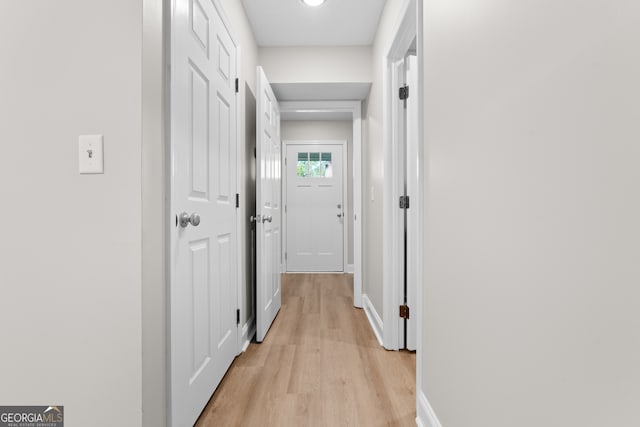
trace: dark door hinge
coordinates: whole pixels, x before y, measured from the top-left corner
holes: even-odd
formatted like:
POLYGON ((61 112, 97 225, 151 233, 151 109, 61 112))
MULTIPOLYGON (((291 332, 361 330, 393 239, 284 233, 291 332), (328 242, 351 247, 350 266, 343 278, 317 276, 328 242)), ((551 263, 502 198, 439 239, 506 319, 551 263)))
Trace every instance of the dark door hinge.
POLYGON ((400 100, 404 100, 408 99, 409 95, 409 86, 405 85, 405 86, 399 88, 399 98, 400 100))
POLYGON ((410 311, 409 306, 405 305, 400 305, 399 310, 399 314, 400 318, 407 319, 411 318, 410 317, 410 311))
POLYGON ((240 206, 240 196, 237 192, 236 194, 236 208, 239 208, 240 206))
POLYGON ((408 196, 400 196, 399 203, 400 210, 401 209, 409 209, 410 205, 410 197, 408 196))
POLYGON ((236 317, 237 325, 241 324, 240 323, 240 309, 237 309, 236 313, 236 317))
POLYGON ((238 93, 239 91, 239 78, 236 78, 235 81, 235 92, 238 93))

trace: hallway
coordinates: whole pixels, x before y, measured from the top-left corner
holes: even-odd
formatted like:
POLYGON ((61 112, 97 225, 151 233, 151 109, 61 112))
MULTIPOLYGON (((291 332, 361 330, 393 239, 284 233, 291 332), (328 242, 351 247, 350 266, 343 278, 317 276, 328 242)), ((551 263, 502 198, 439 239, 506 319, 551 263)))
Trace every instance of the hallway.
POLYGON ((352 302, 352 276, 339 274, 291 274, 282 276, 282 307, 263 344, 250 344, 249 348, 236 359, 198 421, 197 426, 410 426, 415 426, 415 353, 386 351, 378 343, 368 323, 364 311, 354 308, 352 302))

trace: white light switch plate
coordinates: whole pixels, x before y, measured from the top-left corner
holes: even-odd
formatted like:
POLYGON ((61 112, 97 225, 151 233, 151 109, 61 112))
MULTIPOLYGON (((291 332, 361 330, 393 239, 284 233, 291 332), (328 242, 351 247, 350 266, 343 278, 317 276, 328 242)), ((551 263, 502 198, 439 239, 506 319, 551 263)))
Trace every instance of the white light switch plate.
POLYGON ((104 173, 103 154, 103 135, 79 135, 79 153, 79 174, 100 174, 104 173))

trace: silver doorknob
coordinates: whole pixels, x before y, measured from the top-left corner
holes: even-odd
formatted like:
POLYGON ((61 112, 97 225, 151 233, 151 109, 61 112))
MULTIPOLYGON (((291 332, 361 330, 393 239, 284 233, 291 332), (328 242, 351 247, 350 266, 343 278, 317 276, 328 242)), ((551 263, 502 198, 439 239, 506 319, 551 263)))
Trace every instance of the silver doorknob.
POLYGON ((200 216, 196 213, 192 213, 190 216, 188 213, 184 212, 179 215, 179 222, 180 226, 184 228, 188 226, 190 224, 194 226, 198 226, 200 223, 200 216))
POLYGON ((267 222, 265 221, 272 222, 272 216, 263 216, 262 219, 262 223, 267 222))

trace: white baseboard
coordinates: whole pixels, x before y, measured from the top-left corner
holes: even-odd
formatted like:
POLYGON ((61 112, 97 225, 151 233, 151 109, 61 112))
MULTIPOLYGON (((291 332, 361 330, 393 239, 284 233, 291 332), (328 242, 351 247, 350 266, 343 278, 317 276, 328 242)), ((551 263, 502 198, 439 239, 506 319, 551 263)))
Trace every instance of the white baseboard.
POLYGON ((417 394, 417 415, 416 422, 417 426, 422 427, 442 427, 442 426, 435 413, 428 401, 423 391, 421 389, 417 394))
POLYGON ((380 345, 383 346, 383 342, 382 338, 383 334, 383 324, 382 320, 376 311, 373 305, 366 294, 363 294, 362 298, 363 304, 363 308, 371 326, 376 337, 380 345))
POLYGON ((355 270, 354 264, 348 264, 346 269, 345 273, 348 273, 353 274, 355 270))
POLYGON ((251 317, 242 327, 242 334, 241 339, 243 344, 241 352, 245 352, 248 347, 253 336, 256 330, 256 326, 255 317, 251 317))

